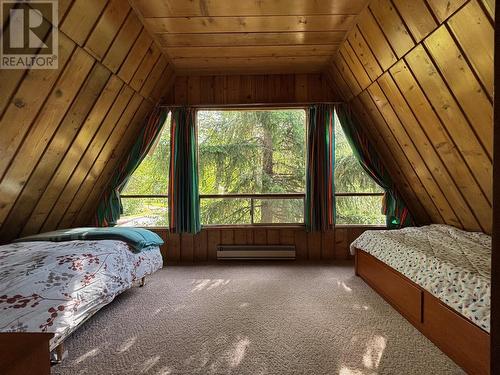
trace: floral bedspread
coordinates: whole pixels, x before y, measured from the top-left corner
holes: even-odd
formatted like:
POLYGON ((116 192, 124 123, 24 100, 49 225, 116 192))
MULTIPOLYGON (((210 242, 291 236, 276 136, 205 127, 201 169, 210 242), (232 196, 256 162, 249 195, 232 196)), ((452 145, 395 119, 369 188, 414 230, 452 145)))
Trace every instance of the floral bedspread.
POLYGON ((401 273, 486 331, 490 331, 491 243, 491 237, 485 234, 477 232, 467 232, 450 226, 434 224, 422 227, 412 227, 399 230, 366 231, 351 244, 351 253, 356 247, 372 255, 401 273))
POLYGON ((0 246, 0 332, 51 332, 56 333, 50 344, 51 351, 81 323, 111 301, 119 294, 132 286, 134 282, 162 268, 162 258, 158 247, 147 248, 139 253, 133 253, 125 242, 113 240, 94 241, 42 242, 28 242, 16 243, 0 246))

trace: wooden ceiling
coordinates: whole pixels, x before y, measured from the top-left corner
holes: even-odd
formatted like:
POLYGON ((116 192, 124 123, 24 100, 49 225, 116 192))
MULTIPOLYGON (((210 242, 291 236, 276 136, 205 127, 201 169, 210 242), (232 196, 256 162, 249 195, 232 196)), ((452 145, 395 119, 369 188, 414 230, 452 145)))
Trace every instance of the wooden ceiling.
POLYGON ((129 0, 132 6, 141 19, 145 27, 158 43, 163 52, 172 63, 177 74, 294 73, 307 73, 322 72, 355 22, 357 16, 366 6, 368 0, 192 0, 129 0))

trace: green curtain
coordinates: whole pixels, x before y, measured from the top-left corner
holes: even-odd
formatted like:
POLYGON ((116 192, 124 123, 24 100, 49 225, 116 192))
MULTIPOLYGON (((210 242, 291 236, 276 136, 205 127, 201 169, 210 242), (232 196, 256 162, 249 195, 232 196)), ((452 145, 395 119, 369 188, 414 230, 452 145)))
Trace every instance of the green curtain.
POLYGON ((356 122, 351 114, 350 109, 346 104, 338 104, 335 108, 343 130, 355 156, 363 168, 385 192, 383 202, 382 212, 386 217, 386 224, 388 228, 393 229, 415 225, 415 221, 413 217, 399 193, 388 172, 384 166, 376 151, 366 136, 360 125, 356 122))
POLYGON ((335 206, 333 190, 334 182, 334 160, 335 156, 334 147, 334 106, 325 104, 320 104, 309 107, 308 112, 307 145, 306 178, 305 221, 307 231, 325 231, 334 226, 335 206))
POLYGON ((198 172, 197 138, 196 119, 196 111, 192 108, 183 108, 173 108, 171 116, 171 144, 169 190, 168 198, 169 204, 169 223, 171 232, 180 233, 198 233, 201 229, 198 172))
POLYGON ((148 153, 151 147, 156 141, 160 134, 169 112, 169 110, 165 108, 156 107, 149 115, 137 139, 129 153, 122 159, 107 188, 102 195, 96 212, 94 218, 94 225, 99 226, 115 226, 123 211, 123 207, 121 202, 120 193, 126 185, 130 177, 148 153))

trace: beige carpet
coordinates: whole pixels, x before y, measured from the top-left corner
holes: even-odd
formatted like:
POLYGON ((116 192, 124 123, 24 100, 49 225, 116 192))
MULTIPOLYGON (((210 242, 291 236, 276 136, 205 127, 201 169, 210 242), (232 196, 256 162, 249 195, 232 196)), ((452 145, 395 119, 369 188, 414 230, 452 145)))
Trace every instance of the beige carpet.
POLYGON ((461 370, 354 274, 350 262, 331 265, 311 265, 290 263, 227 263, 197 266, 180 266, 163 269, 150 277, 145 288, 136 288, 124 293, 90 320, 67 341, 68 356, 63 364, 53 367, 54 374, 311 374, 369 375, 380 374, 462 374, 461 370))

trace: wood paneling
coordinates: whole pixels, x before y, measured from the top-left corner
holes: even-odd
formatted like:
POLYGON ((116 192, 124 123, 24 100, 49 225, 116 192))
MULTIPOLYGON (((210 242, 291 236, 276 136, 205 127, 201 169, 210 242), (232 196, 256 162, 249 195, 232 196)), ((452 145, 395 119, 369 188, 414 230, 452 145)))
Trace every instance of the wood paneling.
POLYGON ((297 259, 314 261, 338 259, 353 259, 349 250, 350 243, 366 230, 379 230, 383 227, 357 226, 337 226, 334 231, 307 233, 303 226, 284 226, 252 227, 248 226, 236 227, 204 227, 197 235, 185 234, 170 234, 167 228, 151 228, 165 240, 165 244, 160 248, 166 265, 179 262, 186 263, 212 261, 216 259, 217 246, 222 244, 231 245, 295 245, 297 259))
POLYGON ((292 57, 288 56, 274 57, 238 57, 226 58, 222 57, 204 58, 179 58, 173 60, 175 65, 176 73, 180 75, 188 75, 194 71, 198 75, 204 74, 207 75, 219 74, 217 75, 237 74, 244 72, 247 74, 274 74, 313 73, 319 73, 323 71, 331 58, 324 56, 302 56, 292 57))
POLYGON ((110 173, 138 133, 145 116, 164 95, 173 82, 174 74, 171 64, 162 54, 126 2, 118 1, 81 0, 72 2, 61 2, 62 12, 59 34, 59 69, 49 70, 1 71, 0 120, 2 134, 0 144, 0 240, 7 241, 21 234, 27 234, 75 225, 85 225, 110 177, 110 173))
POLYGON ((180 76, 175 79, 175 83, 168 101, 174 104, 211 105, 266 103, 283 103, 306 102, 337 100, 337 95, 330 88, 325 77, 319 74, 290 74, 288 75, 251 75, 247 76, 241 75, 217 76, 180 76))
POLYGON ((269 46, 278 47, 284 46, 289 47, 303 47, 326 44, 331 45, 338 45, 342 42, 345 35, 345 31, 333 31, 329 32, 292 32, 270 33, 225 33, 222 39, 220 34, 207 33, 199 34, 174 34, 164 33, 156 34, 156 39, 163 48, 169 47, 173 48, 180 47, 219 47, 234 47, 250 46, 255 47, 265 47, 269 46))
POLYGON ((180 0, 133 0, 137 8, 144 17, 198 17, 202 16, 217 17, 233 16, 236 14, 243 16, 273 16, 315 14, 321 15, 330 14, 335 14, 350 15, 359 13, 366 4, 366 0, 333 1, 335 2, 292 0, 287 0, 286 2, 273 0, 247 1, 229 2, 226 0, 212 0, 208 2, 201 0, 188 1, 180 0))
POLYGON ((235 1, 216 0, 208 2, 204 1, 165 0, 130 0, 145 26, 159 43, 178 71, 184 74, 229 74, 314 73, 322 70, 326 64, 325 50, 310 47, 317 44, 328 45, 332 49, 336 49, 338 44, 352 27, 356 17, 366 5, 369 0, 343 0, 332 2, 294 0, 285 2, 268 0, 258 1, 235 1), (219 50, 222 46, 235 48, 219 50), (243 46, 252 46, 252 48, 239 48, 243 46), (309 58, 298 58, 305 55, 309 58))
POLYGON ((355 16, 347 15, 312 15, 310 16, 257 16, 235 17, 182 17, 162 18, 154 17, 145 19, 145 25, 155 33, 172 33, 176 34, 189 33, 223 33, 292 32, 331 31, 349 31, 355 16))
POLYGON ((491 234, 492 191, 493 55, 493 26, 491 18, 493 2, 476 0, 435 1, 431 0, 402 1, 396 0, 373 0, 360 15, 356 25, 341 46, 325 72, 330 81, 345 101, 349 101, 356 117, 367 129, 410 207, 416 209, 415 214, 423 224, 425 215, 433 222, 442 222, 470 230, 481 230, 491 234), (426 213, 419 212, 422 206, 426 213))
POLYGON ((420 41, 436 28, 437 24, 430 10, 426 5, 425 0, 414 0, 410 1, 404 0, 394 0, 393 2, 407 27, 411 33, 416 42, 420 41))
POLYGON ((445 1, 439 0, 427 0, 428 4, 432 9, 435 15, 440 22, 443 22, 463 5, 468 0, 449 0, 445 1))
POLYGON ((257 57, 274 57, 278 55, 287 57, 310 56, 332 56, 338 47, 338 44, 316 44, 318 45, 264 46, 259 47, 251 46, 243 46, 219 47, 216 49, 209 47, 200 47, 195 49, 188 47, 173 47, 169 48, 169 57, 174 60, 180 58, 212 58, 216 57, 223 58, 240 58, 248 56, 257 57))

